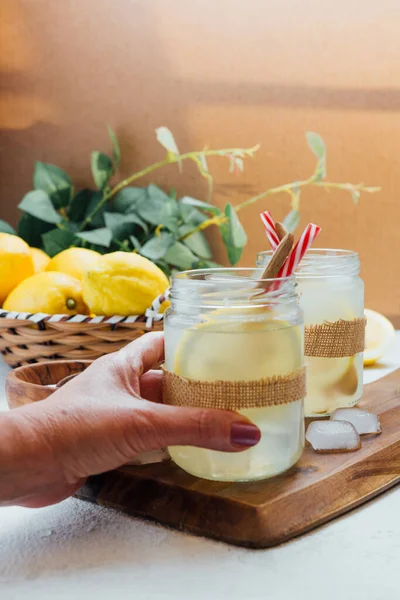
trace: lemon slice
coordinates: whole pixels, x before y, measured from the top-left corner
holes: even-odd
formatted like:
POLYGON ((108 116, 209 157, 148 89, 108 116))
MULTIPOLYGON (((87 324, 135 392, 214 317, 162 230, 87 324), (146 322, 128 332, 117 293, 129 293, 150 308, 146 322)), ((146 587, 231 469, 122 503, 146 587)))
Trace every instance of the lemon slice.
POLYGON ((174 365, 175 373, 184 377, 200 380, 255 380, 273 375, 288 374, 302 366, 302 331, 300 326, 291 326, 287 322, 279 320, 265 322, 265 320, 241 321, 239 315, 235 315, 227 309, 222 309, 217 316, 214 312, 209 320, 185 331, 176 349, 174 365))
POLYGON ((308 376, 307 385, 308 393, 313 393, 313 391, 332 386, 342 380, 342 379, 350 369, 354 358, 352 357, 331 358, 315 357, 307 357, 306 361, 308 366, 308 376))
POLYGON ((382 357, 390 345, 394 338, 395 334, 395 330, 391 322, 381 314, 372 310, 365 309, 365 316, 367 320, 366 331, 366 338, 364 356, 364 365, 372 365, 382 357))
MULTIPOLYGON (((326 286, 321 293, 321 284, 317 282, 301 282, 301 295, 300 304, 304 311, 306 326, 327 321, 334 322, 340 319, 351 320, 360 312, 351 304, 351 300, 348 295, 332 286, 326 286)), ((308 377, 307 381, 308 395, 320 395, 321 390, 345 383, 345 387, 355 387, 352 385, 348 385, 347 378, 353 379, 354 369, 354 357, 329 358, 309 357, 306 359, 308 367, 308 377)))

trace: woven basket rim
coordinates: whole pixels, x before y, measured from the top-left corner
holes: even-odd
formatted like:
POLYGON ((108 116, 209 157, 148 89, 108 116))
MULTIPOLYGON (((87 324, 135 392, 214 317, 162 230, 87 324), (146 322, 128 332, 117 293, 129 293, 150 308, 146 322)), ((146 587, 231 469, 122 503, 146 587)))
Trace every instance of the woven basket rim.
POLYGON ((102 315, 93 316, 78 314, 73 315, 61 314, 35 313, 12 311, 6 311, 0 307, 0 319, 14 320, 20 324, 25 321, 38 324, 36 323, 47 321, 54 323, 61 323, 104 324, 113 325, 127 323, 131 324, 136 322, 140 323, 146 321, 149 327, 153 321, 159 321, 163 320, 164 314, 159 312, 161 304, 169 298, 169 290, 156 298, 148 309, 143 314, 126 316, 114 315, 110 317, 102 315))
MULTIPOLYGON (((21 322, 28 321, 36 323, 40 321, 63 322, 86 323, 101 324, 99 323, 112 324, 120 323, 124 321, 132 323, 137 321, 141 322, 145 320, 147 316, 147 312, 139 315, 132 315, 128 316, 114 315, 110 317, 107 316, 97 315, 93 317, 88 315, 76 314, 72 315, 62 314, 34 313, 7 311, 3 309, 0 309, 0 318, 13 320, 21 322)), ((154 320, 161 320, 163 317, 163 313, 157 313, 158 319, 154 317, 154 320)))

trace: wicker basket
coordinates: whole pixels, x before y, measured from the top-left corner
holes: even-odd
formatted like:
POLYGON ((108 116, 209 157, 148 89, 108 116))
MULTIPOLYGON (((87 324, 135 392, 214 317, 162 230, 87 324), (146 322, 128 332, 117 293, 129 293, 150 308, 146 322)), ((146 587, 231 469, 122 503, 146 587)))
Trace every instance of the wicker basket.
POLYGON ((120 316, 106 317, 99 316, 93 317, 77 315, 71 317, 66 315, 50 315, 42 313, 35 314, 10 312, 0 309, 0 351, 8 365, 14 368, 22 365, 53 360, 93 360, 101 356, 118 350, 144 333, 150 331, 159 331, 163 329, 163 315, 159 311, 160 305, 169 297, 165 294, 155 300, 150 308, 143 315, 124 317, 120 316))

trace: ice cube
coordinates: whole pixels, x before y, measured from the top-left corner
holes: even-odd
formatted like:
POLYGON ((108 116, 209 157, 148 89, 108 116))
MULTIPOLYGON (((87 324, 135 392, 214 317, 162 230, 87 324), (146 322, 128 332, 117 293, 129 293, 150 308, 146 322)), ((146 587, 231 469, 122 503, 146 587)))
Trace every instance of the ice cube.
POLYGON ((328 421, 315 421, 311 422, 306 431, 306 438, 316 452, 344 452, 358 450, 361 446, 360 437, 354 426, 349 422, 341 420, 330 420, 328 421))
POLYGON ((378 416, 367 411, 357 408, 339 408, 334 411, 331 416, 331 420, 340 421, 346 421, 352 424, 360 435, 369 434, 377 434, 381 433, 381 428, 378 416))

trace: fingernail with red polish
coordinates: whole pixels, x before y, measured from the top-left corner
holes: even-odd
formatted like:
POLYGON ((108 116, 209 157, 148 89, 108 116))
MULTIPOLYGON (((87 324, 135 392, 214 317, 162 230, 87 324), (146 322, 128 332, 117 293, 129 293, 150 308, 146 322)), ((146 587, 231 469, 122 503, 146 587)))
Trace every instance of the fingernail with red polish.
POLYGON ((234 445, 251 447, 256 445, 260 441, 261 435, 259 428, 254 425, 250 423, 243 423, 237 422, 232 424, 231 429, 231 443, 234 445))

